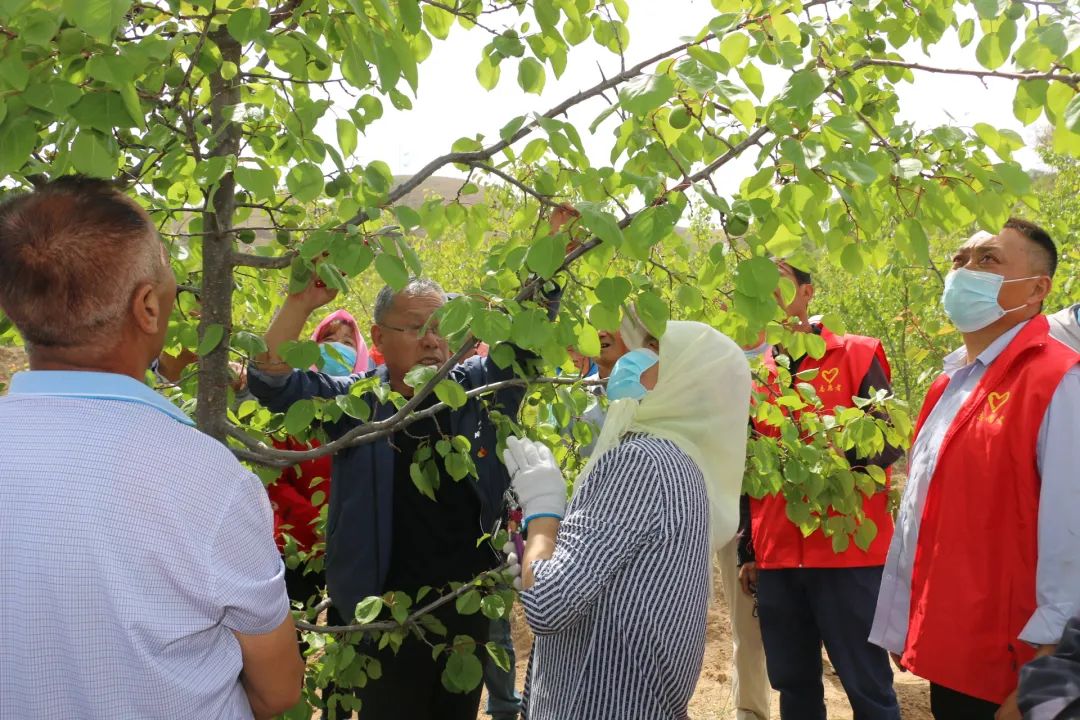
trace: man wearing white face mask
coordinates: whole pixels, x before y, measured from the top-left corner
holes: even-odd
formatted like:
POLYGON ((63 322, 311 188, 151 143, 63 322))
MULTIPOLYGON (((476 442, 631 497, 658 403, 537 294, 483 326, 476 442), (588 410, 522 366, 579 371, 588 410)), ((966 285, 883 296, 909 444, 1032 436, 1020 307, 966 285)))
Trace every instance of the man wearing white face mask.
POLYGON ((1011 218, 999 234, 977 233, 957 251, 942 299, 946 313, 963 336, 965 346, 946 358, 943 373, 933 385, 922 408, 910 457, 909 476, 886 565, 870 640, 890 651, 899 666, 931 681, 931 707, 936 718, 953 720, 1021 718, 1015 698, 1019 669, 1032 658, 1052 652, 1069 618, 1080 608, 1080 489, 1075 481, 1080 455, 1075 429, 1080 423, 1080 355, 1050 336, 1048 320, 1039 311, 1051 287, 1058 256, 1053 241, 1039 226, 1011 218))

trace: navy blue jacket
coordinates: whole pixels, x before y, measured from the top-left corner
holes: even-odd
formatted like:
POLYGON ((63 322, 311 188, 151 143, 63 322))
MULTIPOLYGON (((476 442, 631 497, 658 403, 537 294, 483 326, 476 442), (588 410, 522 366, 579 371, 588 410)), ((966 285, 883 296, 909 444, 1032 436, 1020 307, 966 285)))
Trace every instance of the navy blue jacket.
MULTIPOLYGON (((395 454, 388 436, 340 451, 334 455, 327 524, 325 569, 330 597, 343 616, 351 618, 357 603, 366 596, 381 594, 390 588, 384 587, 390 564, 392 531, 395 454)), ((471 452, 479 479, 465 478, 480 499, 482 527, 491 532, 504 512, 504 495, 511 479, 497 453, 497 432, 488 412, 495 409, 515 419, 524 396, 524 387, 510 387, 485 396, 469 399, 464 406, 450 412, 448 435, 464 435, 472 444, 471 452)), ((249 387, 258 400, 272 411, 282 412, 299 399, 318 397, 330 398, 347 393, 354 383, 375 374, 388 383, 388 369, 383 365, 370 372, 337 378, 319 372, 294 370, 291 374, 274 376, 252 369, 249 373, 249 387)), ((513 365, 503 370, 487 357, 474 357, 454 368, 448 377, 468 390, 515 377, 513 365)), ((339 422, 323 425, 330 437, 335 440, 362 422, 344 415, 339 422)), ((380 403, 369 393, 375 420, 387 419, 396 411, 392 404, 380 403)))

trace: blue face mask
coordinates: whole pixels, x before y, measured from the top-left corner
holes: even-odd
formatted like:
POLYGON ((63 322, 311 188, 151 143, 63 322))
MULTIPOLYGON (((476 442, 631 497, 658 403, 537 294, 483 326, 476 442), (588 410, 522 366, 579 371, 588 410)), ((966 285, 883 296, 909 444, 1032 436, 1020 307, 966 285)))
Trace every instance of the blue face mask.
POLYGON ((628 398, 635 399, 642 399, 648 391, 640 382, 642 374, 650 368, 658 363, 659 357, 653 350, 646 348, 639 348, 631 351, 623 355, 615 364, 607 384, 607 397, 612 401, 628 398))
POLYGON ((1008 313, 1025 308, 1026 304, 1007 310, 1001 307, 998 301, 998 297, 1001 286, 1006 283, 1034 279, 1041 276, 1033 276, 1008 280, 995 273, 976 271, 960 268, 950 272, 946 278, 942 299, 944 310, 956 328, 963 333, 974 332, 987 327, 1008 313))
POLYGON ((332 376, 346 376, 352 374, 357 355, 356 350, 349 346, 339 342, 321 343, 320 350, 323 361, 322 372, 332 376), (329 351, 331 347, 336 354, 340 356, 341 360, 329 351))
POLYGON ((748 361, 752 361, 756 358, 763 356, 769 347, 769 343, 767 341, 763 341, 760 345, 751 349, 744 348, 743 351, 748 361))

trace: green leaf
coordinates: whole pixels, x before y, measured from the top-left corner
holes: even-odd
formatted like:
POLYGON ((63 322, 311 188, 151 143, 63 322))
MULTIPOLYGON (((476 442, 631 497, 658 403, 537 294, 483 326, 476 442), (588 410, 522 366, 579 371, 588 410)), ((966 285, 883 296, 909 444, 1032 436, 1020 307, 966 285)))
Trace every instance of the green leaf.
POLYGON ((455 607, 459 615, 469 615, 474 614, 480 610, 482 599, 480 594, 477 589, 472 589, 458 596, 455 600, 455 607))
POLYGON ((1065 108, 1063 115, 1064 127, 1075 133, 1080 133, 1080 94, 1076 94, 1065 108))
POLYGON ((673 95, 675 91, 675 84, 665 72, 653 75, 646 75, 636 78, 625 85, 619 92, 620 104, 629 112, 639 115, 644 115, 666 103, 673 95))
POLYGON ((3 140, 0 144, 0 177, 21 169, 30 157, 37 143, 37 134, 35 124, 29 117, 23 116, 9 117, 6 122, 0 125, 0 136, 3 140))
POLYGON ((59 80, 54 80, 45 83, 30 85, 22 95, 23 100, 29 105, 56 114, 61 114, 82 98, 82 92, 78 87, 70 83, 59 80))
POLYGON ((582 224, 603 241, 609 243, 615 247, 621 246, 623 241, 623 235, 618 222, 613 215, 594 203, 587 202, 578 204, 578 210, 580 211, 582 224))
POLYGON ((316 412, 314 403, 309 399, 302 399, 292 404, 286 413, 284 421, 285 430, 291 435, 299 435, 308 429, 314 420, 316 412))
POLYGON ((845 246, 841 253, 841 263, 845 270, 852 274, 858 275, 864 270, 864 262, 861 250, 857 244, 852 243, 845 246))
POLYGON ((289 341, 282 344, 278 351, 282 358, 293 368, 304 369, 318 364, 321 356, 318 344, 309 340, 289 341))
POLYGON ((510 672, 511 668, 509 655, 506 649, 494 642, 489 642, 484 645, 489 655, 495 665, 505 672, 510 672))
POLYGON ((736 269, 735 280, 735 288, 742 294, 763 299, 770 298, 778 285, 780 276, 779 271, 775 263, 765 257, 756 257, 740 262, 736 269))
POLYGON ((59 28, 60 18, 51 13, 41 10, 31 10, 22 18, 21 27, 19 31, 19 38, 28 44, 46 47, 52 42, 59 28))
POLYGON ((115 128, 129 128, 136 127, 136 123, 131 116, 122 97, 118 92, 110 91, 86 93, 71 109, 71 113, 81 127, 94 129, 106 133, 112 133, 115 128))
POLYGON ((354 614, 355 622, 359 624, 364 624, 374 622, 382 611, 384 603, 381 597, 375 596, 370 596, 365 598, 356 606, 354 614))
POLYGON ((446 379, 439 382, 436 386, 434 391, 439 400, 454 409, 458 409, 466 404, 467 400, 466 392, 460 384, 452 380, 446 379))
POLYGON ((234 170, 234 178, 241 186, 254 194, 258 199, 269 200, 275 198, 275 189, 276 179, 274 171, 270 169, 258 169, 239 166, 234 170))
POLYGON ((518 69, 518 84, 527 93, 541 94, 544 88, 546 75, 544 68, 535 58, 528 57, 523 59, 520 63, 518 69))
POLYGON ((877 535, 878 529, 873 520, 869 517, 865 517, 856 529, 854 538, 857 546, 863 550, 867 550, 877 535))
POLYGON ((131 0, 63 0, 62 7, 64 15, 75 25, 89 35, 97 39, 107 41, 111 40, 115 30, 124 18, 132 4, 131 0))
POLYGON ((483 671, 482 662, 472 653, 460 653, 456 652, 450 655, 443 673, 443 683, 448 687, 459 692, 468 692, 477 687, 482 679, 483 671))
POLYGON ((506 604, 502 597, 496 594, 492 594, 484 597, 481 603, 481 611, 487 617, 494 620, 502 618, 506 615, 506 604))
POLYGON ((801 70, 791 76, 785 89, 779 98, 788 108, 806 108, 811 107, 816 99, 825 89, 825 82, 815 70, 801 70))
POLYGON ((238 331, 232 335, 231 342, 233 347, 241 350, 250 357, 267 351, 267 346, 262 336, 256 334, 248 331, 238 331))
POLYGON ((719 52, 728 62, 733 67, 739 66, 745 58, 750 46, 750 40, 748 36, 742 33, 734 33, 724 38, 719 47, 719 52))
POLYGON ((374 264, 376 270, 385 283, 390 286, 396 291, 398 291, 405 287, 409 279, 409 275, 403 261, 395 255, 384 252, 376 256, 374 264))
POLYGON ((200 357, 208 354, 218 347, 224 336, 224 327, 220 324, 215 323, 206 327, 196 352, 200 357))
POLYGON ((1008 58, 1009 48, 1003 41, 1002 37, 999 33, 991 32, 983 36, 976 48, 976 58, 980 64, 990 70, 994 70, 1002 66, 1008 58))
POLYGON ((537 238, 529 248, 526 258, 526 263, 530 270, 545 278, 551 278, 562 264, 564 257, 564 242, 557 234, 537 238))
POLYGON ((70 149, 72 164, 78 172, 91 176, 101 178, 111 178, 116 172, 118 159, 110 147, 110 143, 101 135, 94 131, 80 131, 70 149))
POLYGON ((486 90, 490 91, 496 87, 499 81, 501 73, 500 65, 492 61, 489 56, 485 55, 477 66, 475 72, 477 79, 482 87, 486 90))
POLYGON ((417 0, 397 0, 398 10, 403 26, 407 34, 413 35, 419 32, 421 28, 421 11, 417 0))
POLYGON ((595 293, 600 302, 613 309, 620 308, 623 303, 632 291, 632 285, 626 278, 619 276, 602 278, 596 286, 595 293))
POLYGON ((665 330, 669 315, 668 305, 657 295, 651 291, 647 291, 640 294, 635 305, 638 315, 650 334, 657 338, 661 338, 665 330))
POLYGON ((324 177, 320 168, 312 163, 304 162, 293 167, 289 172, 286 178, 286 186, 297 201, 303 203, 310 202, 318 198, 323 191, 324 185, 324 177))
POLYGON ((352 156, 357 147, 358 141, 358 135, 356 125, 349 119, 342 118, 336 121, 337 134, 339 147, 343 155, 347 157, 352 156))
POLYGON ((241 43, 246 43, 258 38, 270 28, 270 14, 266 9, 259 7, 255 8, 242 8, 235 10, 231 13, 227 22, 227 28, 230 35, 241 43))

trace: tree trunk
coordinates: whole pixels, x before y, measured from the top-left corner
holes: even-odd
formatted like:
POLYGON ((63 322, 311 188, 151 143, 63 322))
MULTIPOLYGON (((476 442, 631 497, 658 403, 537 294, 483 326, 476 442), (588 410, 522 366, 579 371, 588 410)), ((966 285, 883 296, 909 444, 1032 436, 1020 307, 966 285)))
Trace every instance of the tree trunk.
MULTIPOLYGON (((223 175, 207 205, 204 216, 202 294, 199 333, 200 343, 210 327, 218 324, 225 330, 219 344, 200 359, 196 417, 199 428, 219 440, 224 440, 230 375, 229 350, 232 327, 231 306, 233 287, 233 240, 232 225, 235 208, 235 179, 231 171, 223 175)), ((209 156, 237 156, 242 129, 231 117, 240 100, 240 87, 235 78, 226 81, 218 70, 210 78, 212 94, 210 109, 212 140, 209 156)), ((221 51, 223 61, 230 61, 239 66, 241 61, 241 46, 223 29, 211 36, 221 51)))

